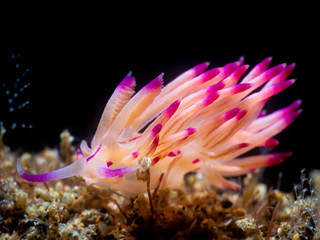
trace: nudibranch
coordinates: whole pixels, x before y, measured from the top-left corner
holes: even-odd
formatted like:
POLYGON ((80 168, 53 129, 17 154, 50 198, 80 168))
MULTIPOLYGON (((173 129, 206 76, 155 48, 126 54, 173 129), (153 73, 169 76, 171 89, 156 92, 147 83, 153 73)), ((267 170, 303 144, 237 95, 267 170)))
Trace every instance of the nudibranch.
POLYGON ((214 186, 219 188, 236 190, 240 188, 239 184, 224 177, 243 175, 255 169, 278 164, 291 155, 290 152, 264 154, 242 157, 244 153, 261 146, 274 147, 279 142, 273 137, 294 121, 301 112, 301 100, 296 100, 291 105, 266 115, 264 107, 269 98, 286 89, 294 83, 294 79, 286 80, 293 70, 295 64, 280 64, 269 68, 271 57, 265 59, 254 67, 245 75, 250 66, 244 64, 244 57, 223 66, 207 70, 209 63, 205 62, 190 69, 163 87, 163 74, 161 74, 134 95, 135 79, 130 72, 120 83, 107 103, 90 146, 84 140, 81 142, 78 160, 61 169, 38 175, 32 175, 23 171, 19 161, 17 165, 18 171, 23 179, 33 182, 44 182, 81 175, 87 184, 92 184, 119 191, 126 195, 136 195, 146 191, 146 180, 151 188, 155 188, 159 182, 160 175, 164 174, 161 187, 179 188, 183 183, 183 177, 186 173, 194 171, 199 172, 214 186))

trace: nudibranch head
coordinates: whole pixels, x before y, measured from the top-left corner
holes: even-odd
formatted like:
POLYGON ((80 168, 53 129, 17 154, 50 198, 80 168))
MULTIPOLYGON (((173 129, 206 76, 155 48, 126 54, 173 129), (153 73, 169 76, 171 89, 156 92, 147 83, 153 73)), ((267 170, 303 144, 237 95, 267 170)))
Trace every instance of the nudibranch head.
POLYGON ((31 175, 24 172, 18 162, 18 172, 26 181, 43 182, 79 175, 83 176, 87 184, 93 184, 119 191, 127 195, 136 195, 146 190, 146 180, 153 187, 157 186, 160 175, 165 174, 161 185, 177 188, 182 185, 184 175, 191 171, 198 171, 215 186, 219 188, 238 190, 240 186, 224 177, 243 175, 254 169, 278 164, 291 155, 289 152, 241 157, 241 155, 254 148, 262 146, 273 147, 279 143, 273 137, 289 125, 301 112, 299 100, 284 108, 269 114, 265 114, 264 107, 268 99, 292 85, 295 80, 286 80, 294 68, 294 64, 282 64, 269 68, 271 58, 267 58, 253 68, 248 74, 244 76, 249 66, 244 64, 244 58, 220 67, 207 70, 209 63, 202 63, 187 71, 163 87, 163 73, 157 77, 134 95, 135 78, 129 73, 116 88, 105 108, 90 146, 83 140, 80 146, 81 153, 78 160, 64 168, 38 175, 31 175))

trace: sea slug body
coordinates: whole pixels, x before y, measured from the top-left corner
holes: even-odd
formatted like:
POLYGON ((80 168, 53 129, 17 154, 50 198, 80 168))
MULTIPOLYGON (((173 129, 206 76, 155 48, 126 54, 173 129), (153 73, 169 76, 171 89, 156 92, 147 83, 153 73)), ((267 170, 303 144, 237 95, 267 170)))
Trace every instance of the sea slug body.
POLYGON ((81 143, 77 161, 61 169, 38 175, 32 175, 23 171, 19 161, 17 166, 19 174, 28 181, 39 182, 51 181, 81 174, 87 183, 119 191, 126 195, 131 196, 143 193, 146 189, 146 181, 150 181, 150 188, 158 186, 160 174, 165 174, 162 187, 179 188, 183 183, 183 176, 190 171, 198 171, 216 187, 237 190, 240 186, 224 177, 243 175, 254 169, 278 164, 291 155, 289 152, 240 157, 245 153, 259 146, 274 147, 279 142, 273 137, 293 122, 301 112, 301 101, 297 100, 288 106, 269 114, 265 114, 264 107, 269 98, 291 86, 296 80, 286 80, 293 70, 296 64, 282 64, 269 68, 271 58, 266 58, 245 75, 250 66, 244 64, 243 56, 238 61, 208 70, 209 63, 205 62, 190 69, 163 87, 163 73, 157 77, 135 94, 135 78, 129 73, 116 88, 105 108, 90 146, 85 141, 81 143))

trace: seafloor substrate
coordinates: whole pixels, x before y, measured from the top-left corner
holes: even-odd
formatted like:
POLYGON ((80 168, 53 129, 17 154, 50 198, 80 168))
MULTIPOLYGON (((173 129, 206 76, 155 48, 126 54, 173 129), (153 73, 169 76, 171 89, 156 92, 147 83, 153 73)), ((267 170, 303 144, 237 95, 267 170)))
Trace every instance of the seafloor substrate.
POLYGON ((258 183, 255 173, 243 179, 243 189, 239 192, 232 192, 213 189, 206 181, 200 178, 195 174, 188 174, 185 178, 185 185, 183 189, 157 189, 131 199, 125 198, 118 193, 92 186, 86 186, 80 176, 46 183, 33 183, 23 180, 17 172, 16 167, 17 158, 21 159, 22 167, 27 171, 34 174, 53 170, 70 163, 76 159, 74 149, 68 139, 68 133, 64 132, 60 146, 60 150, 45 149, 41 152, 33 154, 12 152, 9 147, 0 145, 0 239, 177 239, 319 239, 319 221, 319 201, 313 184, 309 185, 308 180, 302 173, 301 184, 296 186, 296 193, 289 196, 277 190, 268 189, 265 185, 258 183))

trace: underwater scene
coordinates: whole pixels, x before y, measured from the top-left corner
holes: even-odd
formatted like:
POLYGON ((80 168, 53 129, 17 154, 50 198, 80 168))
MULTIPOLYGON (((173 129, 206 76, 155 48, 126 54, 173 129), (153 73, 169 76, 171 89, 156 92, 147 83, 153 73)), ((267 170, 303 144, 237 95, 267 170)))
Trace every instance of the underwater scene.
POLYGON ((2 15, 0 54, 0 240, 30 240, 55 239, 70 240, 129 239, 263 240, 320 239, 320 214, 319 103, 319 39, 316 8, 309 4, 289 2, 282 8, 280 3, 263 2, 263 7, 251 5, 243 9, 230 2, 224 7, 215 2, 207 5, 202 2, 182 3, 177 7, 159 2, 141 5, 137 1, 120 5, 119 9, 110 4, 99 6, 87 3, 68 6, 55 3, 49 6, 16 3, 10 8, 2 8, 9 16, 2 15))
POLYGON ((304 126, 308 116, 310 97, 305 94, 305 87, 300 87, 308 80, 303 61, 299 69, 299 60, 294 57, 266 56, 233 56, 197 57, 179 62, 180 56, 170 61, 158 60, 158 64, 143 65, 144 61, 127 60, 110 74, 102 70, 104 62, 94 62, 91 66, 76 60, 79 56, 65 56, 45 61, 40 53, 31 53, 27 51, 8 51, 0 57, 3 69, 0 84, 1 113, 0 124, 0 239, 320 239, 320 214, 319 209, 320 173, 316 165, 307 159, 313 152, 305 152, 306 138, 302 137, 310 126, 304 126), (69 69, 62 77, 60 69, 69 69))

